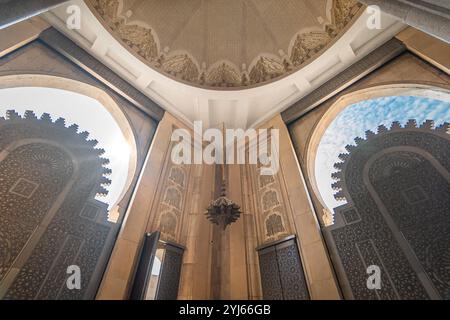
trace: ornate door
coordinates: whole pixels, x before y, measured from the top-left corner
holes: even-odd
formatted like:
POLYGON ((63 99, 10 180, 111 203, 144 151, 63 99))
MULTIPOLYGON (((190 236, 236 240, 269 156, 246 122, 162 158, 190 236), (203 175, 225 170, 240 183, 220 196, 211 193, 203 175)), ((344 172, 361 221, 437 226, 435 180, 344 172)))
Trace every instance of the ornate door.
POLYGON ((108 205, 95 197, 109 193, 104 187, 112 182, 105 176, 112 172, 106 166, 109 161, 101 157, 105 150, 95 148, 97 141, 88 139, 89 133, 80 132, 76 124, 66 127, 65 120, 61 118, 53 122, 49 114, 43 114, 39 120, 33 112, 27 111, 23 117, 13 110, 7 112, 6 118, 0 117, 0 299, 51 299, 94 299, 117 229, 117 225, 108 220, 108 205), (74 289, 67 286, 68 270, 77 266, 81 273, 79 287, 74 289))
POLYGON ((177 300, 179 285, 184 248, 178 245, 168 242, 160 241, 160 232, 154 232, 145 236, 141 253, 135 276, 130 298, 136 300, 177 300))
POLYGON ((309 300, 309 294, 305 277, 295 237, 288 237, 286 239, 258 248, 259 260, 263 294, 264 299, 269 300, 309 300))
POLYGON ((144 242, 141 251, 140 257, 134 278, 134 281, 130 297, 133 300, 145 300, 151 276, 157 248, 160 236, 160 232, 153 232, 153 233, 145 235, 144 242))
POLYGON ((377 134, 368 131, 365 139, 355 138, 356 146, 347 146, 349 153, 340 155, 341 161, 334 166, 339 170, 332 176, 338 181, 332 186, 337 190, 336 199, 345 199, 347 203, 335 208, 334 224, 327 228, 327 238, 330 250, 345 297, 351 299, 450 299, 450 217, 449 213, 450 201, 450 137, 448 133, 450 127, 447 123, 435 129, 432 121, 427 121, 419 128, 414 120, 410 120, 403 128, 395 121, 390 128, 379 126, 377 134), (379 288, 374 289, 367 287, 368 269, 371 265, 378 267, 381 284, 379 288))
POLYGON ((182 260, 184 249, 180 247, 170 243, 166 243, 159 284, 156 295, 156 300, 176 300, 178 296, 179 283, 180 279, 182 260))

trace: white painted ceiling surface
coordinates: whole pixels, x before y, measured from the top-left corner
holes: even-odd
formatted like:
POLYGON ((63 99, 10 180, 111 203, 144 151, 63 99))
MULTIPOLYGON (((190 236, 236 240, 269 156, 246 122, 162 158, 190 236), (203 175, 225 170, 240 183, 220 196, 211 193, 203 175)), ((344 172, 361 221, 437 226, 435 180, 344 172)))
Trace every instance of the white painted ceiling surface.
POLYGON ((316 59, 302 69, 279 80, 257 87, 240 90, 213 90, 196 87, 179 82, 156 71, 137 58, 118 42, 102 25, 82 0, 73 0, 43 15, 48 22, 122 77, 166 110, 181 119, 189 125, 198 120, 203 121, 205 127, 214 126, 222 122, 229 128, 249 128, 257 126, 285 109, 389 40, 406 26, 391 17, 381 13, 381 29, 369 29, 366 24, 370 13, 364 12, 358 19, 332 46, 316 59), (66 23, 68 15, 67 9, 71 4, 81 7, 81 30, 68 30, 66 23))

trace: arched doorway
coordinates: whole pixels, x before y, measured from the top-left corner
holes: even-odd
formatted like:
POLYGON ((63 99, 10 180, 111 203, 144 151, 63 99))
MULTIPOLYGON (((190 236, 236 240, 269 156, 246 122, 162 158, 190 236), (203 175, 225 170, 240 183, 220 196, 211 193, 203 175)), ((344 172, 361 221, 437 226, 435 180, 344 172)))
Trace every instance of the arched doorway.
POLYGON ((401 121, 404 126, 409 119, 414 119, 420 124, 427 120, 434 120, 437 126, 449 120, 448 107, 450 103, 450 91, 443 88, 421 84, 406 83, 402 84, 395 83, 372 87, 347 94, 338 99, 324 114, 315 126, 308 143, 306 155, 306 168, 311 187, 321 207, 331 211, 342 202, 335 201, 334 192, 329 179, 334 170, 334 164, 339 161, 339 154, 347 152, 346 146, 355 144, 354 139, 358 137, 364 137, 367 130, 377 131, 378 126, 382 124, 389 126, 395 121, 401 121))
POLYGON ((104 91, 72 80, 45 76, 15 76, 7 79, 1 77, 0 134, 0 187, 1 191, 0 230, 1 236, 0 297, 8 299, 85 299, 94 297, 119 226, 115 222, 118 218, 110 215, 130 187, 136 168, 136 147, 131 127, 117 105, 104 91), (80 277, 79 286, 74 278, 74 288, 67 284, 69 270, 75 270, 74 277, 80 277), (52 86, 52 80, 57 84, 57 89, 52 86), (112 196, 107 196, 112 187, 112 196), (86 129, 94 133, 89 134, 86 129))
MULTIPOLYGON (((327 194, 319 180, 325 178, 316 174, 314 178, 323 206, 334 210, 334 221, 324 229, 328 246, 345 298, 368 299, 448 299, 450 290, 448 269, 450 262, 447 256, 450 248, 447 239, 450 229, 450 219, 445 208, 449 208, 450 180, 450 164, 447 159, 450 152, 450 137, 448 133, 450 118, 450 105, 447 92, 438 90, 434 92, 428 88, 420 90, 422 94, 406 95, 387 89, 396 96, 365 96, 357 102, 339 106, 340 110, 328 110, 335 113, 333 119, 327 119, 329 128, 319 127, 324 137, 331 133, 335 141, 341 141, 341 150, 332 150, 334 166, 325 169, 334 172, 326 181, 334 190, 335 202, 325 201, 327 194), (367 284, 373 265, 377 268, 381 286, 372 288, 367 284), (351 130, 359 128, 364 134, 351 135, 351 130), (339 124, 350 128, 339 128, 339 124)), ((319 144, 316 152, 322 151, 319 144)))
MULTIPOLYGON (((110 166, 112 170, 111 182, 119 186, 112 185, 109 189, 109 194, 106 199, 111 212, 116 212, 118 204, 130 187, 137 170, 137 144, 135 135, 127 117, 118 104, 108 93, 94 86, 78 81, 67 78, 50 75, 27 74, 0 76, 0 89, 2 93, 1 116, 9 109, 13 109, 23 115, 25 111, 30 110, 39 116, 45 113, 50 113, 54 121, 60 117, 65 119, 68 126, 75 123, 82 129, 90 134, 90 139, 97 139, 99 143, 98 147, 105 149, 105 155, 110 161, 110 166)), ((117 216, 112 218, 117 221, 117 216)))

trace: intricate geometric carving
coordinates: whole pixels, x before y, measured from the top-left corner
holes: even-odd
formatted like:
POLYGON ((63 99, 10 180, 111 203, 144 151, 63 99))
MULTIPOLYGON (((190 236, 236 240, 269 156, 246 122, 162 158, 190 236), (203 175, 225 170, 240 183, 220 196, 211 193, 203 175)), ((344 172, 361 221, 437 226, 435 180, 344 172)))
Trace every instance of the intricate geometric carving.
POLYGON ((333 3, 332 12, 333 20, 332 25, 327 27, 334 29, 335 34, 344 29, 357 13, 359 9, 363 6, 356 0, 334 0, 333 3))
POLYGON ((148 61, 153 62, 158 58, 158 48, 152 30, 149 28, 134 24, 126 24, 126 19, 118 15, 119 2, 115 0, 112 1, 108 0, 97 0, 94 4, 95 9, 100 13, 112 30, 116 31, 116 33, 121 40, 140 56, 148 61))
POLYGON ((305 278, 297 246, 293 241, 288 245, 284 244, 277 246, 277 254, 283 292, 284 300, 308 300, 309 296, 306 279, 305 278))
POLYGON ((299 66, 307 61, 321 50, 331 41, 332 37, 326 32, 320 31, 315 32, 303 33, 297 35, 294 44, 291 49, 290 60, 294 66, 299 66))
POLYGON ((112 227, 107 221, 106 205, 92 198, 97 194, 106 194, 107 190, 102 186, 111 182, 103 176, 111 171, 103 166, 109 162, 99 157, 105 151, 94 148, 97 142, 93 140, 87 140, 88 132, 79 133, 76 124, 66 128, 64 119, 59 119, 53 122, 48 114, 43 114, 39 120, 32 111, 27 111, 22 119, 15 111, 7 111, 7 120, 0 117, 0 282, 13 266, 21 268, 5 294, 5 299, 80 299, 84 297, 92 297, 92 293, 87 290, 96 270, 109 233, 112 227), (66 288, 66 268, 74 263, 83 269, 82 289, 71 291, 66 288), (80 214, 87 201, 96 201, 103 206, 102 218, 96 223, 80 214), (50 223, 41 236, 35 233, 38 227, 45 218, 50 223), (24 246, 35 246, 29 255, 24 255, 24 246), (11 265, 20 254, 23 265, 11 265))
POLYGON ((184 187, 185 181, 185 175, 183 170, 179 167, 172 167, 170 171, 169 179, 175 183, 182 187, 184 187))
POLYGON ((175 235, 177 223, 177 216, 170 212, 166 212, 161 215, 160 224, 160 231, 165 234, 175 238, 175 235))
POLYGON ((259 256, 259 262, 264 299, 269 300, 305 300, 309 299, 309 294, 297 246, 294 240, 290 240, 277 244, 258 250, 259 256))
POLYGON ((188 82, 193 82, 198 81, 199 77, 199 69, 191 57, 187 54, 179 54, 168 57, 162 61, 162 69, 167 73, 188 82))
POLYGON ((185 50, 178 49, 171 53, 169 47, 162 51, 158 44, 158 37, 154 30, 141 21, 127 21, 127 12, 119 11, 124 7, 119 0, 89 0, 93 8, 112 32, 124 42, 128 48, 147 61, 151 67, 184 81, 198 85, 209 87, 223 87, 236 88, 265 83, 281 77, 295 68, 300 69, 304 63, 312 59, 334 39, 339 35, 358 13, 362 6, 357 0, 333 0, 333 4, 330 8, 331 12, 328 13, 332 20, 322 25, 323 30, 315 31, 302 31, 293 36, 291 48, 284 48, 289 54, 285 54, 282 50, 278 53, 267 54, 260 52, 248 62, 257 61, 253 66, 250 62, 248 67, 244 66, 241 71, 228 61, 213 61, 207 66, 199 67, 200 63, 185 50))
POLYGON ((380 67, 401 54, 405 52, 406 48, 404 44, 395 38, 393 38, 381 46, 370 53, 362 59, 356 62, 351 66, 317 88, 287 109, 281 113, 283 119, 285 123, 290 124, 299 118, 299 117, 317 106, 317 102, 324 99, 337 90, 340 90, 349 87, 353 82, 356 77, 362 77, 370 73, 376 68, 380 67))
POLYGON ((253 84, 262 83, 278 77, 285 73, 285 67, 282 62, 275 60, 277 59, 261 56, 255 65, 251 70, 249 74, 250 83, 253 84))
POLYGON ((427 200, 427 198, 426 194, 420 185, 418 185, 407 189, 403 191, 403 193, 407 201, 411 204, 415 204, 419 202, 427 200))
POLYGON ((13 252, 11 244, 8 238, 4 233, 0 231, 0 256, 2 259, 0 265, 0 280, 3 275, 8 271, 8 266, 10 265, 12 256, 11 253, 13 252))
MULTIPOLYGON (((186 198, 188 178, 187 173, 187 169, 185 165, 176 165, 171 161, 170 152, 167 155, 165 162, 164 174, 162 178, 160 187, 162 191, 155 215, 156 224, 154 227, 161 232, 161 238, 165 240, 177 241, 177 233, 178 223, 182 213, 186 198)), ((171 151, 172 145, 168 147, 171 151)))
POLYGON ((356 209, 352 208, 344 211, 342 211, 342 215, 347 225, 354 223, 359 222, 361 219, 356 209))
POLYGON ((338 171, 332 175, 337 181, 332 187, 338 191, 335 198, 347 200, 348 204, 335 209, 338 218, 342 216, 344 222, 353 221, 350 225, 345 225, 340 222, 328 228, 332 237, 354 297, 358 299, 423 299, 440 297, 444 299, 450 299, 450 289, 449 274, 450 262, 448 258, 450 231, 450 217, 447 212, 450 205, 450 182, 447 177, 450 170, 450 138, 448 134, 450 124, 447 123, 433 130, 433 121, 426 121, 419 129, 414 120, 409 120, 404 129, 398 122, 394 122, 390 129, 380 125, 377 135, 370 131, 366 132, 366 139, 355 138, 356 146, 346 146, 349 153, 338 156, 343 161, 334 165, 338 171), (386 278, 381 280, 384 284, 381 290, 368 290, 365 284, 367 278, 366 269, 369 264, 377 264, 386 278), (418 277, 418 273, 428 275, 418 277))
POLYGON ((95 220, 99 214, 100 208, 91 204, 92 203, 86 203, 80 214, 81 217, 91 220, 95 220))
POLYGON ((127 45, 139 55, 145 59, 149 61, 154 61, 158 56, 158 48, 151 29, 148 29, 140 26, 134 25, 127 25, 116 22, 118 35, 127 45))
POLYGON ((275 248, 261 250, 259 253, 259 264, 261 276, 261 281, 264 298, 266 300, 283 300, 283 292, 281 284, 281 280, 279 276, 279 272, 277 258, 277 254, 275 248))
POLYGON ((259 187, 262 188, 263 188, 270 184, 275 182, 275 180, 273 176, 271 175, 260 175, 259 178, 259 187))
POLYGON ((233 223, 239 219, 241 213, 240 206, 235 203, 231 200, 226 197, 226 184, 225 179, 222 184, 222 190, 220 195, 217 199, 213 200, 206 210, 205 215, 207 216, 208 220, 217 225, 221 226, 225 230, 227 226, 233 223))
POLYGON ((19 180, 13 185, 9 191, 11 193, 28 199, 29 198, 31 197, 38 187, 39 186, 38 184, 24 178, 19 178, 19 180))
POLYGON ((277 234, 285 232, 285 229, 283 225, 282 218, 279 214, 272 214, 267 218, 266 223, 266 233, 267 237, 272 237, 277 235, 277 234))
POLYGON ((180 191, 175 188, 170 187, 166 189, 166 194, 164 198, 163 202, 174 207, 178 209, 181 209, 182 194, 181 195, 180 191))
POLYGON ((260 226, 261 233, 260 235, 264 242, 280 239, 288 235, 292 232, 287 215, 288 208, 286 206, 282 196, 285 192, 279 173, 275 175, 261 175, 262 166, 258 161, 258 165, 252 165, 251 169, 254 179, 255 196, 257 201, 258 219, 260 226))
POLYGON ((265 211, 277 206, 281 203, 279 202, 277 192, 273 190, 269 190, 265 192, 262 199, 263 207, 265 211))
POLYGON ((241 86, 243 78, 238 70, 230 64, 226 62, 221 62, 218 66, 214 67, 207 73, 206 78, 206 84, 213 87, 237 87, 241 86))
POLYGON ((173 246, 169 244, 166 244, 166 249, 164 255, 164 262, 161 274, 159 284, 156 300, 176 300, 178 297, 179 285, 183 256, 183 249, 178 248, 173 246))

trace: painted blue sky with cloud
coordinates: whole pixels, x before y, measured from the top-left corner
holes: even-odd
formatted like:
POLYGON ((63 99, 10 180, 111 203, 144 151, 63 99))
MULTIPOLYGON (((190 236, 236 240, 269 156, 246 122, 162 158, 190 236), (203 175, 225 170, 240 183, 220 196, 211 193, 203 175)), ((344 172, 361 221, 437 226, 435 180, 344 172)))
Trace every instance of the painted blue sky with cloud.
POLYGON ((345 146, 349 144, 353 144, 356 137, 365 137, 365 131, 370 130, 376 132, 378 126, 382 124, 389 128, 393 121, 398 121, 403 125, 410 119, 415 119, 419 125, 428 119, 435 120, 435 125, 439 125, 445 122, 450 122, 450 103, 444 101, 421 97, 405 96, 396 96, 392 97, 386 97, 363 101, 351 105, 342 111, 334 120, 326 131, 319 145, 316 159, 315 174, 317 183, 322 197, 330 210, 344 203, 336 201, 333 195, 335 192, 330 186, 334 182, 331 178, 331 174, 336 171, 333 166, 336 162, 341 161, 337 158, 340 153, 347 153, 345 146))

